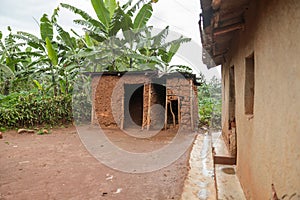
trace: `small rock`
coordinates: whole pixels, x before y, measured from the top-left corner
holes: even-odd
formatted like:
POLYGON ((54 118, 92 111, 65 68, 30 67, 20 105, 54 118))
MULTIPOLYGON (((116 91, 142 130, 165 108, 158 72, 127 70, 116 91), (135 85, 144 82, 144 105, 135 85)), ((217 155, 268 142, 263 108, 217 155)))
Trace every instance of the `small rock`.
POLYGON ((27 129, 18 129, 17 133, 18 131, 18 134, 21 134, 27 132, 27 129))
POLYGON ((23 161, 19 162, 19 164, 26 164, 30 162, 31 161, 23 161))
POLYGON ((122 188, 119 188, 115 191, 117 192, 113 192, 116 194, 120 193, 122 190, 122 188))
POLYGON ((34 133, 34 130, 26 129, 18 129, 17 133, 18 131, 18 134, 27 133, 34 133))
POLYGON ((3 135, 1 131, 0 133, 0 139, 4 138, 3 137, 3 135))
POLYGON ((49 133, 48 130, 44 129, 43 130, 43 134, 48 134, 49 133))
POLYGON ((113 179, 113 175, 109 176, 105 179, 108 180, 112 180, 113 179))

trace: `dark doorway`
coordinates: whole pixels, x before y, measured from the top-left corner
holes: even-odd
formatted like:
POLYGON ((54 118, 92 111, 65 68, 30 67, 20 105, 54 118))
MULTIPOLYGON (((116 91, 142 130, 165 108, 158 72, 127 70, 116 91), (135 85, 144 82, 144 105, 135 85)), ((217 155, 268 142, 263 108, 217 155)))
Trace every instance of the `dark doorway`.
POLYGON ((235 112, 236 108, 236 104, 235 85, 235 75, 234 66, 231 66, 229 72, 229 114, 229 132, 230 130, 231 134, 229 134, 228 142, 229 146, 229 151, 231 155, 232 156, 236 158, 237 152, 237 141, 236 122, 236 117, 235 112))
POLYGON ((142 84, 125 84, 124 87, 124 127, 140 126, 141 127, 142 126, 143 116, 143 99, 144 85, 142 84))
POLYGON ((253 115, 254 107, 254 100, 255 90, 254 92, 255 86, 255 67, 254 54, 253 52, 250 56, 245 59, 246 66, 245 81, 245 87, 244 102, 245 114, 249 115, 253 115))
POLYGON ((229 129, 231 129, 232 122, 233 123, 235 123, 235 110, 236 102, 235 104, 236 99, 235 94, 235 79, 234 66, 231 66, 229 72, 229 104, 229 129))
POLYGON ((157 83, 153 83, 152 85, 151 104, 151 128, 156 129, 162 129, 164 126, 165 114, 166 94, 166 88, 164 85, 157 83))

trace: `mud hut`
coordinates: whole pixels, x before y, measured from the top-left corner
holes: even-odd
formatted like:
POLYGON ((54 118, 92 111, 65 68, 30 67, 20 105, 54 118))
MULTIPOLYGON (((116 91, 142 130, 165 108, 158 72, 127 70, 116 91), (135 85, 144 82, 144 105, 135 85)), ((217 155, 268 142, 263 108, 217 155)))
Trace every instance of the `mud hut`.
POLYGON ((92 124, 98 124, 102 127, 118 127, 122 129, 133 128, 147 129, 180 128, 187 130, 195 130, 198 125, 198 114, 197 87, 196 76, 189 73, 173 73, 161 75, 156 71, 137 71, 133 72, 100 72, 90 73, 92 80, 93 101, 92 118, 92 124))

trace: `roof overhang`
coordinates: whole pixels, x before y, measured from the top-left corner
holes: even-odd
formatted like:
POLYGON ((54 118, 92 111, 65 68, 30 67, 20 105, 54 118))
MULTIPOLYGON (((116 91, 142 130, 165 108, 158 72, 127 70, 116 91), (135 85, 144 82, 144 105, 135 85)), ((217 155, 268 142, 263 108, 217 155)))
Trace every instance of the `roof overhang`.
POLYGON ((143 76, 148 77, 152 79, 163 79, 178 78, 182 78, 189 79, 193 80, 194 85, 199 86, 201 85, 195 74, 190 73, 186 72, 181 72, 165 73, 161 73, 157 70, 145 70, 143 71, 114 71, 94 72, 84 72, 83 74, 87 76, 95 77, 108 76, 116 76, 121 77, 125 75, 125 74, 129 76, 143 76))
POLYGON ((248 6, 249 0, 200 0, 202 11, 200 15, 199 26, 201 38, 202 46, 203 46, 202 59, 209 69, 221 64, 225 61, 226 54, 228 53, 232 39, 233 39, 236 32, 244 29, 244 13, 248 6))

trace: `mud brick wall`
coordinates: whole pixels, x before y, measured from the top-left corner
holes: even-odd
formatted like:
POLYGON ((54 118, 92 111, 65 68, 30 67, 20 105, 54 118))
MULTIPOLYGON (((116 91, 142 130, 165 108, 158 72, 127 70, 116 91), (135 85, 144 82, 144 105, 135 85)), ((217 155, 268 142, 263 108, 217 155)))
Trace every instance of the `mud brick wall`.
MULTIPOLYGON (((144 85, 149 83, 150 82, 149 78, 144 76, 138 75, 125 75, 119 80, 115 86, 113 93, 111 99, 112 97, 112 114, 116 123, 119 127, 121 126, 121 122, 122 120, 124 107, 122 108, 123 101, 124 95, 124 84, 139 84, 144 85)), ((146 101, 148 101, 147 96, 146 98, 144 97, 144 108, 146 104, 147 105, 149 104, 145 102, 146 101)), ((147 109, 144 109, 143 112, 143 116, 147 115, 147 109)))
MULTIPOLYGON (((155 126, 164 123, 164 113, 155 110, 151 110, 150 115, 150 119, 148 119, 148 107, 149 101, 151 106, 158 103, 165 107, 165 99, 161 99, 157 103, 158 99, 156 97, 161 95, 155 95, 156 91, 154 89, 150 79, 147 77, 139 75, 126 75, 121 77, 117 76, 105 76, 93 77, 92 83, 93 95, 93 103, 92 124, 100 123, 100 126, 109 127, 121 127, 121 123, 123 119, 124 111, 124 84, 140 84, 144 86, 143 107, 143 118, 142 125, 145 129, 149 121, 153 129, 155 126), (150 102, 149 99, 149 91, 151 88, 150 95, 150 102)), ((179 121, 180 127, 186 130, 193 130, 197 127, 198 121, 198 116, 197 89, 190 80, 183 78, 168 78, 166 81, 166 89, 173 94, 179 97, 180 101, 180 116, 179 121), (193 123, 190 122, 193 118, 193 123)))
POLYGON ((197 123, 197 121, 198 117, 196 117, 196 113, 198 110, 198 106, 193 102, 195 102, 194 98, 197 97, 197 93, 194 93, 194 87, 191 82, 191 80, 183 78, 171 78, 166 80, 166 88, 172 90, 172 93, 180 97, 180 118, 179 123, 181 128, 185 130, 194 130, 197 123), (190 116, 193 115, 193 124, 191 121, 192 117, 190 116), (193 109, 191 109, 191 103, 193 104, 193 109), (193 98, 192 103, 191 98, 193 98), (191 85, 192 87, 192 92, 191 89, 191 85))
MULTIPOLYGON (((121 127, 121 123, 124 111, 124 104, 123 106, 124 98, 124 84, 148 84, 150 80, 146 77, 138 75, 126 75, 121 77, 115 76, 105 76, 93 77, 92 83, 93 97, 93 109, 92 124, 97 124, 99 122, 100 126, 109 127, 121 127)), ((148 104, 148 89, 144 98, 144 111, 143 115, 146 117, 143 119, 147 121, 148 104)))
MULTIPOLYGON (((93 111, 94 109, 92 120, 92 124, 96 124, 99 123, 101 127, 102 126, 108 127, 117 125, 113 117, 111 103, 113 91, 116 85, 120 78, 121 77, 115 76, 101 76, 97 77, 94 77, 92 81, 93 97, 93 111)), ((120 106, 121 108, 121 103, 120 106)))

